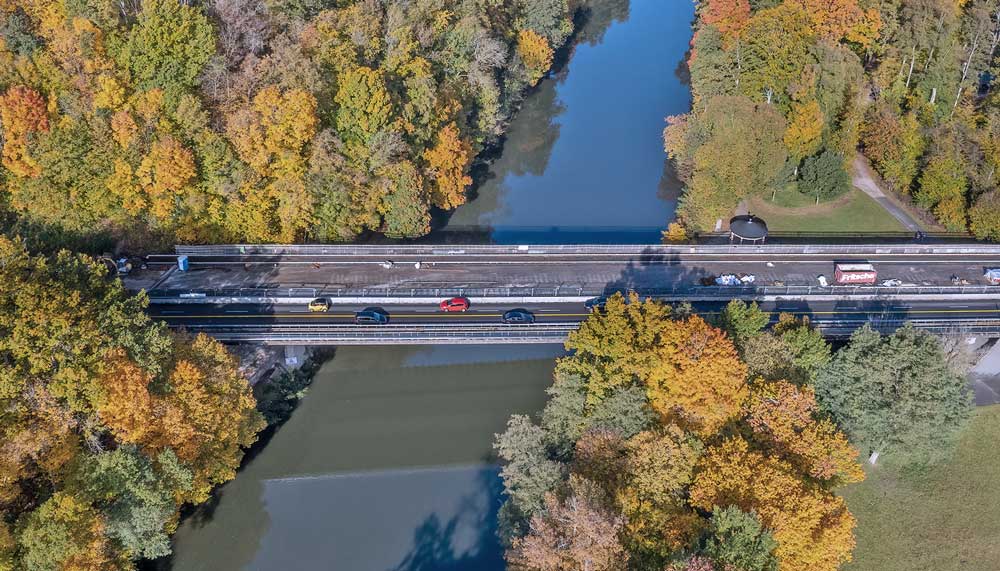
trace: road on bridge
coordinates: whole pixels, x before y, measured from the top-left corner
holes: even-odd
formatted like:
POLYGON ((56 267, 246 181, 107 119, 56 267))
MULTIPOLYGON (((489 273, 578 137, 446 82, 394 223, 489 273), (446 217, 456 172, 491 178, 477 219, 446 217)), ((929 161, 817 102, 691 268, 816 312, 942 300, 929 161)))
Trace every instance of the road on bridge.
MULTIPOLYGON (((407 250, 378 249, 375 254, 359 247, 354 254, 202 255, 192 257, 190 272, 171 271, 152 288, 154 298, 159 291, 173 297, 186 291, 252 289, 321 291, 343 289, 445 289, 554 287, 597 293, 618 290, 668 289, 696 286, 701 279, 726 273, 754 274, 757 285, 817 285, 819 274, 832 280, 835 261, 865 261, 874 264, 879 271, 879 279, 896 279, 908 285, 952 285, 952 278, 984 286, 983 269, 1000 266, 1000 249, 875 248, 844 247, 844 253, 787 252, 788 248, 739 247, 690 251, 650 247, 647 251, 599 251, 571 254, 541 250, 509 251, 492 253, 488 250, 434 248, 415 254, 407 250), (394 262, 391 268, 381 266, 389 258, 394 262)), ((175 255, 150 256, 151 264, 173 265, 175 255)))

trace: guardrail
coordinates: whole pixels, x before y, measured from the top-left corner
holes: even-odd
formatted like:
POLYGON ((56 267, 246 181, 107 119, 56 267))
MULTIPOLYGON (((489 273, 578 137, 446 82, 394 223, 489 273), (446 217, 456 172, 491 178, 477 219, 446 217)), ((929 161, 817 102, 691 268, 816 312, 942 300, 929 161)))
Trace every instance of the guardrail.
POLYGON ((279 245, 257 244, 229 245, 175 246, 175 255, 187 255, 193 257, 299 256, 409 256, 476 255, 576 255, 599 254, 642 255, 670 255, 751 252, 783 254, 869 255, 891 253, 963 253, 1000 254, 1000 245, 977 243, 949 245, 909 244, 784 245, 765 244, 761 245, 674 245, 652 244, 582 245, 331 245, 306 244, 302 245, 279 245))
POLYGON ((739 298, 769 296, 869 296, 873 297, 947 295, 996 295, 1000 301, 1000 286, 898 286, 894 287, 872 286, 777 286, 769 285, 740 287, 683 285, 667 288, 638 288, 634 290, 612 286, 560 285, 551 286, 471 288, 457 287, 421 288, 277 288, 197 289, 156 289, 146 292, 153 302, 172 298, 197 300, 204 298, 314 298, 318 297, 337 298, 443 298, 459 296, 481 298, 527 298, 596 297, 621 292, 634 291, 643 297, 680 297, 696 295, 702 297, 739 298))
MULTIPOLYGON (((360 326, 347 324, 239 325, 187 325, 186 329, 206 333, 226 342, 255 342, 278 345, 312 344, 317 345, 388 345, 411 344, 529 344, 562 343, 571 331, 579 327, 577 321, 528 325, 472 324, 443 324, 360 326)), ((1000 335, 1000 319, 924 319, 874 318, 870 319, 816 319, 811 322, 829 338, 846 338, 865 324, 882 333, 890 333, 908 322, 921 329, 936 333, 955 333, 967 335, 1000 335)))
POLYGON ((279 345, 301 344, 354 345, 445 344, 539 344, 564 342, 569 332, 577 328, 577 322, 524 325, 474 324, 464 325, 449 325, 443 324, 362 326, 342 324, 308 325, 277 325, 223 326, 219 325, 185 326, 189 330, 207 333, 221 341, 232 342, 256 342, 279 345))

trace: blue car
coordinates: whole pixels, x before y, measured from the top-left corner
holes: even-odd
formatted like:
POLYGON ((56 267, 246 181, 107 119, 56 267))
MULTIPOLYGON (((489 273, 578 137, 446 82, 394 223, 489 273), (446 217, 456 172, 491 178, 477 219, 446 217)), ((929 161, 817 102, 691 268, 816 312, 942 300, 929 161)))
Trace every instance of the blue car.
POLYGON ((506 312, 500 317, 503 324, 531 324, 535 322, 535 316, 530 312, 524 309, 514 309, 506 312))
POLYGON ((381 325, 389 323, 389 315, 384 309, 376 307, 369 307, 355 313, 354 322, 359 325, 381 325))

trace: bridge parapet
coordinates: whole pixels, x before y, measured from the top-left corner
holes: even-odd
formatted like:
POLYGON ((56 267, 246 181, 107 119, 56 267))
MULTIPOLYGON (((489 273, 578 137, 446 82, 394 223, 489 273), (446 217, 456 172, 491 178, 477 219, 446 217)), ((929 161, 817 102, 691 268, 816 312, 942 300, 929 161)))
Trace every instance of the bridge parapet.
POLYGON ((657 255, 661 256, 680 255, 749 253, 779 255, 838 255, 847 256, 901 254, 995 254, 1000 255, 1000 244, 971 243, 954 245, 909 244, 779 245, 695 245, 632 244, 612 245, 465 245, 457 246, 435 245, 319 245, 313 244, 285 245, 252 244, 175 246, 175 255, 198 257, 293 256, 297 257, 324 256, 366 257, 375 256, 491 256, 495 255, 526 256, 560 256, 609 254, 643 256, 657 255))

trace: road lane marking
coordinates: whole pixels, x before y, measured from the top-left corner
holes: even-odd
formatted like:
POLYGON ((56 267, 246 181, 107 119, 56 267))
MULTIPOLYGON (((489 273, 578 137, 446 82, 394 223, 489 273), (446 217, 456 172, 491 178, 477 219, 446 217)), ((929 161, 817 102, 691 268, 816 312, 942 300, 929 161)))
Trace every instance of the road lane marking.
MULTIPOLYGON (((873 309, 869 310, 827 311, 776 310, 768 313, 790 313, 797 315, 868 315, 877 317, 887 315, 953 314, 970 313, 986 313, 995 314, 1000 313, 1000 309, 984 308, 980 309, 970 308, 970 309, 886 310, 873 309)), ((291 318, 353 318, 354 314, 298 314, 279 313, 277 314, 238 314, 204 315, 195 314, 189 315, 159 315, 164 319, 215 319, 238 318, 272 318, 276 319, 291 318)), ((389 313, 391 319, 406 319, 429 318, 434 319, 484 317, 501 317, 500 313, 470 315, 461 313, 453 314, 436 313, 418 314, 395 314, 389 313)), ((553 313, 550 317, 589 317, 591 313, 553 313)), ((716 315, 720 312, 698 312, 697 315, 716 315)))

